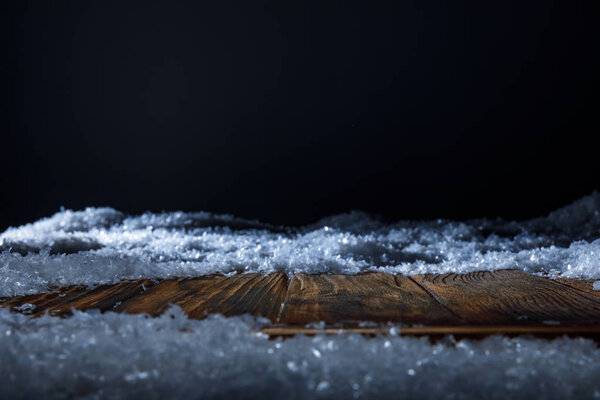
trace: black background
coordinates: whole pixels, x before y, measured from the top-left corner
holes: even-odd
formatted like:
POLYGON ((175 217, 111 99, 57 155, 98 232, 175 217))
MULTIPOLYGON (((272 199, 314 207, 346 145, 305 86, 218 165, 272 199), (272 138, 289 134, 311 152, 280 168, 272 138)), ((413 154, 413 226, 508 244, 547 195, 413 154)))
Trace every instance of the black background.
POLYGON ((130 213, 178 209, 223 212, 280 224, 303 224, 334 213, 359 209, 388 218, 466 218, 483 216, 519 219, 540 215, 600 188, 596 138, 600 130, 598 112, 600 53, 598 46, 598 10, 577 2, 493 6, 486 2, 442 6, 424 2, 399 2, 389 7, 292 8, 287 2, 230 4, 198 2, 44 1, 3 3, 2 47, 3 103, 0 149, 0 228, 22 224, 56 212, 61 205, 70 208, 107 205, 130 213))

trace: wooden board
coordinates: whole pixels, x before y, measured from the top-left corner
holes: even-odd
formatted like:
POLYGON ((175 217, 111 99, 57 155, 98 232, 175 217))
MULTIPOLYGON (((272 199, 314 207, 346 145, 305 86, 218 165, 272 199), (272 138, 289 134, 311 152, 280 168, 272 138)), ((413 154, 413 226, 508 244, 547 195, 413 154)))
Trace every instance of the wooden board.
POLYGON ((495 325, 558 324, 581 325, 598 324, 600 320, 600 297, 564 284, 515 270, 490 271, 462 274, 428 275, 418 275, 411 277, 442 304, 452 311, 462 319, 473 325, 495 325))
POLYGON ((405 276, 380 273, 369 273, 360 275, 318 275, 296 274, 292 279, 286 297, 280 323, 305 325, 311 322, 322 321, 329 323, 344 323, 360 321, 393 322, 412 324, 418 323, 432 325, 454 323, 461 323, 460 319, 455 316, 409 278, 405 276))
POLYGON ((600 295, 591 289, 591 281, 566 279, 552 280, 516 271, 505 270, 464 274, 406 276, 375 273, 356 275, 295 275, 290 281, 284 273, 264 274, 239 274, 231 277, 219 276, 167 280, 160 282, 145 280, 123 282, 91 289, 81 286, 54 289, 46 293, 0 299, 0 306, 36 316, 46 313, 59 316, 68 315, 71 309, 145 313, 155 317, 176 303, 191 318, 202 318, 211 313, 219 313, 230 316, 248 313, 268 318, 274 323, 262 330, 270 335, 311 334, 312 330, 303 325, 324 320, 326 326, 321 332, 335 333, 340 331, 373 334, 386 331, 388 322, 402 324, 402 334, 435 336, 450 333, 466 337, 478 337, 496 333, 515 334, 532 334, 547 337, 568 333, 581 336, 598 337, 600 330, 600 295), (369 321, 375 325, 359 326, 358 321, 369 321))
POLYGON ((93 289, 88 288, 80 285, 67 288, 57 288, 47 293, 37 294, 4 299, 0 305, 2 307, 9 307, 14 308, 22 307, 22 311, 26 313, 38 316, 47 312, 52 315, 61 316, 70 314, 72 309, 81 310, 98 309, 102 312, 112 310, 122 302, 142 293, 155 284, 149 280, 139 280, 137 281, 127 281, 112 285, 103 285, 93 289))
POLYGON ((590 279, 566 278, 556 278, 558 279, 553 279, 553 281, 579 290, 587 292, 600 297, 600 290, 593 290, 593 285, 596 280, 590 279))
POLYGON ((147 313, 154 316, 161 314, 172 304, 179 305, 189 317, 199 319, 211 313, 220 313, 228 316, 239 315, 247 313, 268 318, 273 322, 277 320, 285 297, 287 285, 287 276, 281 272, 267 275, 253 274, 241 274, 230 277, 220 276, 212 276, 190 279, 169 280, 164 281, 145 292, 120 304, 115 311, 131 313, 147 313))

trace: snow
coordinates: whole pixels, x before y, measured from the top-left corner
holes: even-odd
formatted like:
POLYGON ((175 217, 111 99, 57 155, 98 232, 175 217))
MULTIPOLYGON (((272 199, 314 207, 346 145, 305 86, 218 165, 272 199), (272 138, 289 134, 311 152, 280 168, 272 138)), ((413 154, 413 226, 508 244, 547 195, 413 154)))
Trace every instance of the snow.
POLYGON ((62 210, 51 217, 29 224, 9 229, 0 235, 0 296, 36 293, 56 285, 115 283, 123 279, 189 277, 216 273, 229 274, 238 272, 335 273, 354 274, 370 270, 407 274, 426 273, 462 273, 479 270, 516 269, 543 275, 600 279, 600 194, 595 192, 546 216, 522 222, 506 221, 499 219, 483 219, 460 222, 444 220, 426 221, 403 221, 387 224, 360 211, 326 218, 314 224, 302 227, 280 227, 225 215, 217 215, 205 212, 191 213, 178 212, 148 213, 138 216, 130 216, 110 208, 89 208, 80 211, 62 210))
POLYGON ((156 399, 171 398, 275 398, 298 399, 324 398, 521 399, 587 399, 600 398, 600 348, 591 340, 562 338, 552 341, 528 338, 491 337, 480 341, 455 341, 450 337, 432 345, 426 338, 401 337, 394 334, 369 338, 358 335, 300 336, 284 340, 270 340, 258 331, 267 321, 246 317, 225 318, 216 314, 201 321, 187 319, 180 309, 174 308, 159 318, 109 313, 76 312, 72 318, 63 319, 47 316, 33 318, 0 309, 0 398, 12 399, 27 398, 63 399, 132 398, 156 399))
MULTIPOLYGON (((600 398, 600 350, 593 340, 561 338, 551 341, 526 337, 512 338, 497 336, 478 341, 446 339, 433 344, 425 338, 398 337, 401 327, 392 327, 389 335, 372 338, 351 334, 269 340, 259 329, 270 322, 247 316, 227 318, 214 314, 201 321, 188 319, 177 306, 160 317, 77 311, 70 318, 33 317, 0 309, 0 398, 91 398, 278 398, 301 399, 321 398, 526 399, 600 398)), ((600 194, 593 193, 547 216, 522 222, 484 219, 460 222, 444 220, 386 223, 358 211, 331 217, 305 227, 279 227, 226 215, 175 212, 130 216, 110 208, 90 208, 80 211, 62 210, 51 217, 0 233, 0 297, 39 292, 55 285, 115 283, 123 279, 183 277, 220 273, 284 271, 289 274, 322 272, 354 274, 372 269, 404 274, 455 272, 510 268, 557 277, 600 278, 600 194)), ((20 310, 27 314, 35 307, 25 303, 20 310)), ((600 279, 592 287, 600 290, 600 279)))

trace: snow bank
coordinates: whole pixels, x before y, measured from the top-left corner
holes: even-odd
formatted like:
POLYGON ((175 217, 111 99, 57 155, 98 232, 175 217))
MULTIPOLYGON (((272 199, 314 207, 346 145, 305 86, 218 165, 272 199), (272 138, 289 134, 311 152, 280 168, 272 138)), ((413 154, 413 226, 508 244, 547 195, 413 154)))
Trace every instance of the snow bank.
POLYGON ((49 218, 8 230, 0 235, 0 296, 34 293, 55 285, 115 283, 123 279, 185 277, 217 273, 284 271, 289 274, 301 272, 317 273, 321 272, 353 274, 370 270, 377 270, 405 274, 459 272, 515 268, 529 272, 567 277, 600 278, 600 194, 596 192, 546 216, 523 222, 484 219, 461 222, 443 220, 429 221, 402 221, 388 225, 364 213, 354 212, 327 218, 315 224, 298 228, 278 227, 225 215, 175 212, 129 216, 110 208, 88 208, 82 211, 64 210, 49 218))
POLYGON ((49 317, 33 318, 0 310, 0 398, 12 399, 27 398, 63 399, 68 398, 135 398, 152 399, 175 398, 268 398, 291 399, 329 398, 512 399, 600 398, 600 349, 590 340, 564 338, 553 341, 523 338, 492 337, 481 341, 447 341, 432 345, 425 339, 382 336, 372 339, 356 335, 299 337, 285 340, 269 340, 256 329, 266 322, 247 317, 225 318, 215 315, 201 321, 188 320, 179 308, 158 318, 110 313, 98 314, 77 312, 69 319, 49 317))

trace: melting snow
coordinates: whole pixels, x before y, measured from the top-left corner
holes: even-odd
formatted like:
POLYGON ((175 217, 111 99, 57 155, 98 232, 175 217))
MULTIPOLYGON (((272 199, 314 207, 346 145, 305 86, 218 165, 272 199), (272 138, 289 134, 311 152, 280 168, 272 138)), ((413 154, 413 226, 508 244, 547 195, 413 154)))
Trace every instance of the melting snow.
POLYGON ((404 274, 460 272, 515 268, 529 272, 565 277, 600 278, 600 194, 596 192, 546 216, 523 222, 484 219, 461 222, 444 220, 428 221, 401 221, 389 225, 358 211, 327 218, 317 223, 300 228, 278 227, 225 215, 175 212, 129 216, 110 208, 88 208, 82 211, 63 210, 51 217, 19 227, 9 229, 0 235, 0 296, 35 293, 54 285, 115 283, 123 279, 149 278, 188 277, 217 273, 284 271, 289 274, 301 272, 317 273, 322 272, 353 274, 370 270, 377 270, 404 274))

